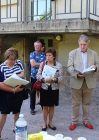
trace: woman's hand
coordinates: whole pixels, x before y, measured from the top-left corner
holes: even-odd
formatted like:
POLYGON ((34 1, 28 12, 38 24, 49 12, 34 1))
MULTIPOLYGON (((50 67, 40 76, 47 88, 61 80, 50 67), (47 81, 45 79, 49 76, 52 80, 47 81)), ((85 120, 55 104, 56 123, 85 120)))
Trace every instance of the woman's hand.
POLYGON ((52 78, 52 83, 58 83, 58 78, 54 78, 56 77, 52 78))
POLYGON ((20 78, 24 78, 24 71, 23 71, 19 74, 17 74, 20 78))
POLYGON ((50 77, 52 78, 46 78, 45 81, 47 83, 54 83, 58 82, 58 79, 54 77, 50 77))
POLYGON ((24 88, 21 84, 20 86, 16 86, 14 89, 14 93, 16 93, 21 92, 24 88))
POLYGON ((45 81, 45 83, 52 83, 52 78, 46 78, 45 81))

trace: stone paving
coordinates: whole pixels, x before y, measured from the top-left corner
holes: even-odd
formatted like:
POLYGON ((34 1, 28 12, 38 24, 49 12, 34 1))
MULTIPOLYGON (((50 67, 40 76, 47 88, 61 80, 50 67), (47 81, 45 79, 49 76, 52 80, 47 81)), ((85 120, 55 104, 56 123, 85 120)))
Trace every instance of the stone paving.
MULTIPOLYGON (((58 133, 62 133, 65 136, 71 136, 73 140, 77 140, 77 137, 82 136, 86 137, 87 139, 88 140, 99 140, 99 97, 98 90, 99 92, 98 86, 96 89, 94 95, 92 99, 92 103, 90 109, 90 117, 91 121, 95 128, 92 130, 90 130, 84 127, 82 124, 81 118, 80 117, 80 121, 79 125, 76 130, 72 131, 68 130, 68 125, 70 124, 71 120, 71 99, 70 90, 67 86, 67 89, 66 87, 64 92, 64 90, 60 92, 60 104, 57 108, 56 106, 54 118, 54 123, 57 128, 57 130, 55 131, 48 129, 47 132, 52 135, 54 135, 58 133)), ((21 114, 22 112, 25 116, 26 121, 27 119, 28 127, 28 133, 33 133, 40 132, 42 127, 43 122, 42 117, 42 111, 40 106, 38 105, 36 105, 36 111, 37 109, 36 115, 32 115, 30 114, 29 103, 29 99, 27 100, 25 100, 22 106, 21 114)), ((3 140, 15 140, 13 131, 12 133, 13 125, 13 115, 11 114, 9 115, 8 116, 7 121, 5 125, 3 130, 2 135, 3 140)), ((81 117, 81 112, 80 115, 81 117)))

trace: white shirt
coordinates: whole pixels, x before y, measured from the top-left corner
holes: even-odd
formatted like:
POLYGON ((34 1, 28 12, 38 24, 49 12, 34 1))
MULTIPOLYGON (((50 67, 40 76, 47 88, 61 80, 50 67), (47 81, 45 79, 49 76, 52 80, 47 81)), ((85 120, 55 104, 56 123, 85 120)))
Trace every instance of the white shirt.
POLYGON ((83 70, 87 68, 87 52, 83 52, 85 53, 81 52, 82 59, 83 63, 83 70))

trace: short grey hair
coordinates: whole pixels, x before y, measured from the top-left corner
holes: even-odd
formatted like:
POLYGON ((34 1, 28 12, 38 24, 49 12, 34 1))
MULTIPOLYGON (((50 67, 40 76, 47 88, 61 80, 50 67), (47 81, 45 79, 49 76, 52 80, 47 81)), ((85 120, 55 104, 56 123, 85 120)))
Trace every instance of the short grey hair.
POLYGON ((42 46, 42 42, 38 40, 34 42, 34 46, 37 44, 41 44, 41 48, 42 46))
POLYGON ((89 42, 90 41, 88 36, 84 34, 80 35, 80 36, 78 41, 82 41, 81 40, 85 42, 89 42))

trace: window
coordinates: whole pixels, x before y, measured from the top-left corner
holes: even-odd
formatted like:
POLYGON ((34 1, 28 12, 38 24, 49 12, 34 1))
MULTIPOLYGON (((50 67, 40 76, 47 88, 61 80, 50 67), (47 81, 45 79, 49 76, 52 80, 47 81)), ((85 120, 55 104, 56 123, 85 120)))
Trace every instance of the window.
POLYGON ((51 10, 50 11, 50 7, 51 1, 49 0, 34 0, 33 2, 32 0, 32 5, 31 12, 32 16, 34 19, 35 20, 42 20, 43 17, 43 19, 46 18, 44 19, 48 18, 48 16, 51 10))

